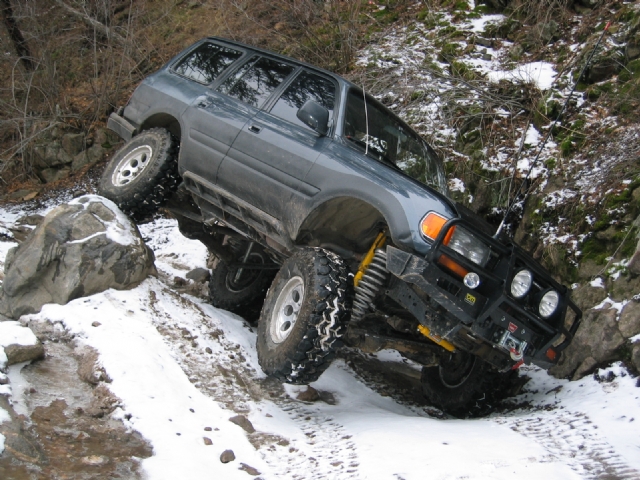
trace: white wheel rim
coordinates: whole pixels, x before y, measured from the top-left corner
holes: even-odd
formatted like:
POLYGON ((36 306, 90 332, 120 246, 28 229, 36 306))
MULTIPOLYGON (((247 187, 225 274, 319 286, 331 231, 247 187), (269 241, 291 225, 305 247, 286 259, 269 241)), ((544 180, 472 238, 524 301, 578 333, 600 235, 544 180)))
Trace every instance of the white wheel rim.
POLYGON ((125 155, 125 156, 118 164, 112 176, 112 183, 116 186, 123 186, 135 180, 149 165, 153 154, 152 148, 148 145, 143 145, 134 149, 125 155))
POLYGON ((297 276, 290 279, 286 284, 278 296, 274 309, 272 313, 269 331, 272 342, 276 344, 282 343, 289 337, 298 318, 299 313, 304 297, 304 284, 301 277, 297 276))

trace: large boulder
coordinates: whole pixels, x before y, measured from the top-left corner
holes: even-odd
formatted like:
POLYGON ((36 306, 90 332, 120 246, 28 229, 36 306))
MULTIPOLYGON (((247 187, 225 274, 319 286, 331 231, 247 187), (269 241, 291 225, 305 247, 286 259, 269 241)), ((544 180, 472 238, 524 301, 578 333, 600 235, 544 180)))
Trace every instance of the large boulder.
POLYGON ((5 276, 0 295, 0 313, 15 319, 24 314, 38 312, 45 303, 65 304, 71 300, 103 291, 110 288, 127 289, 135 286, 155 271, 153 252, 145 245, 136 226, 110 200, 94 195, 88 195, 73 200, 52 210, 22 244, 9 251, 5 264, 5 276))
POLYGON ((550 370, 553 375, 560 378, 571 376, 575 379, 581 378, 599 363, 615 359, 614 352, 626 342, 618 327, 618 311, 614 308, 607 309, 592 309, 587 311, 577 332, 572 342, 563 353, 559 364, 550 370))

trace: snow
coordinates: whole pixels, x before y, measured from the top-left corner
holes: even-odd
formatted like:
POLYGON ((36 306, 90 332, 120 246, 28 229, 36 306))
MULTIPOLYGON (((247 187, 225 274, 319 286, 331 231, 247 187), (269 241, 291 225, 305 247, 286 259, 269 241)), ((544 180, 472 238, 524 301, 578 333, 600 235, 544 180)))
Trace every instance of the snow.
MULTIPOLYGON (((460 420, 378 393, 342 360, 336 360, 312 387, 331 395, 336 401, 308 404, 295 399, 303 386, 278 385, 285 393, 269 390, 255 353, 256 330, 234 314, 217 309, 199 299, 172 291, 161 278, 183 277, 191 268, 206 267, 206 249, 201 243, 183 238, 174 220, 158 219, 138 227, 147 244, 154 250, 160 278, 150 278, 130 291, 111 290, 62 305, 46 305, 40 313, 23 317, 23 321, 49 324, 71 335, 79 345, 88 345, 98 350, 101 364, 113 381, 107 386, 123 402, 111 416, 142 435, 153 445, 153 456, 140 462, 148 480, 184 478, 247 478, 247 473, 238 469, 242 462, 259 470, 263 479, 279 478, 510 479, 553 479, 592 478, 627 467, 640 471, 640 438, 637 433, 640 410, 638 382, 619 363, 576 382, 555 379, 539 368, 524 366, 519 371, 531 379, 522 394, 512 400, 515 405, 530 405, 480 419, 460 420), (288 445, 275 443, 257 449, 242 429, 228 421, 240 411, 248 417, 259 434, 287 439, 288 445), (236 461, 222 465, 219 454, 228 449, 235 451, 236 461), (233 380, 219 374, 221 368, 238 375, 233 380), (233 408, 226 401, 227 391, 233 392, 233 408), (203 436, 213 443, 205 446, 203 436)), ((383 43, 358 56, 357 65, 372 63, 389 69, 398 82, 386 94, 401 106, 401 84, 410 78, 411 86, 431 94, 412 111, 415 126, 446 143, 456 135, 442 116, 442 100, 431 88, 435 85, 444 93, 448 82, 416 70, 427 59, 446 70, 429 45, 429 31, 416 26, 414 40, 407 46, 407 28, 388 33, 383 43)), ((500 50, 487 47, 488 61, 477 52, 461 59, 492 81, 527 82, 547 91, 558 76, 551 63, 533 62, 509 70, 500 62, 511 43, 504 41, 500 50)), ((573 188, 546 194, 545 208, 556 208, 578 195, 596 191, 604 173, 616 165, 615 159, 604 158, 598 166, 586 165, 573 188)), ((524 138, 525 146, 538 147, 542 135, 531 125, 509 148, 483 161, 483 168, 494 172, 512 168, 513 154, 524 138)), ((34 341, 25 328, 15 322, 0 322, 0 344, 34 341)), ((544 244, 561 243, 577 252, 577 239, 546 222, 541 231, 544 244)), ((16 208, 0 208, 0 237, 13 237, 8 229, 25 213, 16 208)), ((0 394, 18 398, 23 384, 19 365, 9 368, 10 385, 0 385, 0 394)), ((465 21, 463 28, 481 34, 489 24, 502 21, 503 15, 487 15, 465 21)), ((129 241, 129 233, 116 226, 122 219, 120 212, 106 234, 120 243, 129 241)), ((389 349, 374 355, 381 362, 401 362, 413 369, 417 366, 389 349)), ((525 149, 516 166, 519 173, 527 173, 537 148, 525 149)), ((619 314, 626 303, 606 299, 595 308, 616 308, 619 314)), ((548 141, 540 158, 557 157, 557 144, 548 141)), ((9 249, 17 243, 0 241, 0 268, 9 249)), ((546 179, 550 172, 540 163, 530 177, 546 179)), ((450 190, 465 192, 465 184, 459 179, 450 180, 450 190)), ((0 347, 0 369, 7 363, 5 353, 0 347)), ((590 283, 595 287, 605 287, 600 276, 590 283)), ((52 201, 38 213, 44 214, 57 205, 52 201)), ((7 412, 0 408, 0 423, 9 420, 7 412)), ((504 109, 497 109, 497 115, 512 115, 504 109)), ((570 45, 572 51, 583 49, 583 45, 570 45)), ((0 454, 6 439, 0 434, 0 454)), ((439 19, 452 21, 448 13, 439 19)), ((640 334, 630 340, 640 342, 640 334)))
MULTIPOLYGON (((106 233, 107 238, 121 245, 131 245, 137 243, 136 237, 133 225, 126 215, 111 201, 103 197, 96 195, 86 195, 72 200, 68 203, 71 205, 81 205, 85 210, 91 203, 100 203, 107 207, 114 215, 114 220, 110 221, 105 221, 106 233)), ((103 231, 82 239, 77 240, 69 243, 80 243, 85 242, 96 236, 102 235, 103 231)))
POLYGON ((529 83, 533 83, 542 90, 548 90, 553 84, 557 75, 552 64, 545 62, 533 62, 531 63, 523 64, 512 70, 508 71, 504 71, 498 70, 489 72, 488 76, 491 81, 497 82, 501 80, 506 80, 516 82, 529 83))
MULTIPOLYGON (((261 471, 261 478, 384 478, 423 479, 427 470, 430 478, 508 479, 513 478, 583 479, 593 460, 580 453, 580 448, 614 450, 617 462, 640 470, 639 444, 630 418, 640 419, 639 389, 620 365, 610 369, 616 376, 613 381, 600 383, 591 377, 575 382, 554 379, 545 372, 528 366, 523 372, 532 378, 523 394, 513 402, 529 401, 533 409, 518 409, 481 419, 460 420, 432 415, 435 410, 399 402, 372 389, 342 360, 337 360, 312 387, 331 395, 335 401, 309 404, 294 399, 304 386, 284 386, 285 397, 263 393, 265 377, 259 367, 255 350, 256 333, 239 317, 217 309, 196 298, 174 292, 164 284, 161 278, 150 278, 131 291, 111 290, 62 305, 46 304, 40 313, 22 317, 23 323, 44 322, 73 336, 79 345, 88 345, 98 350, 101 364, 113 381, 107 386, 122 402, 112 416, 143 435, 153 446, 153 456, 140 462, 145 475, 152 480, 183 478, 247 478, 239 466, 243 463, 261 471), (214 393, 226 380, 217 373, 219 366, 236 373, 245 387, 234 386, 234 409, 225 401, 229 394, 214 393), (242 410, 258 431, 250 436, 228 419, 238 414, 242 410), (549 444, 555 428, 564 428, 563 421, 578 425, 577 432, 549 444), (258 434, 287 440, 256 449, 249 439, 258 434), (225 465, 219 461, 221 452, 232 448, 237 459, 225 465), (203 436, 211 440, 212 445, 205 445, 203 436), (535 433, 547 427, 543 436, 535 433), (178 343, 186 335, 186 344, 178 343)), ((206 264, 206 249, 179 234, 175 220, 159 219, 139 227, 156 254, 158 270, 172 277, 206 264)), ((376 354, 377 360, 416 366, 387 349, 376 354)), ((22 341, 34 340, 15 329, 17 322, 3 322, 0 326, 22 341)), ((8 375, 15 390, 21 388, 18 369, 11 367, 8 375)), ((12 394, 9 384, 0 393, 12 394)))
POLYGON ((506 17, 501 14, 494 14, 490 15, 485 15, 479 18, 471 19, 469 23, 470 23, 470 28, 473 32, 478 33, 483 33, 488 25, 501 23, 506 17))

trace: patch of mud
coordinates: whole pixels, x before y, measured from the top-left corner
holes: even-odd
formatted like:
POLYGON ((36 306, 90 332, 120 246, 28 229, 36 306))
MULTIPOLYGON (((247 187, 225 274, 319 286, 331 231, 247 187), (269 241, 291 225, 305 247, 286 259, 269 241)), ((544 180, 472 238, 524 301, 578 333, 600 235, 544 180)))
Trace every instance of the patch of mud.
POLYGON ((6 397, 0 397, 0 406, 9 412, 12 422, 0 424, 0 431, 6 438, 4 451, 0 456, 0 478, 13 480, 50 479, 141 478, 139 471, 139 459, 150 457, 153 449, 137 432, 128 431, 122 423, 107 416, 117 407, 119 400, 111 394, 106 385, 97 379, 90 362, 84 362, 88 352, 82 352, 80 364, 76 358, 76 353, 70 343, 47 341, 46 346, 47 354, 45 360, 29 365, 17 365, 10 367, 9 373, 13 394, 11 405, 6 397), (89 377, 97 380, 95 388, 83 382, 78 374, 79 370, 89 377))

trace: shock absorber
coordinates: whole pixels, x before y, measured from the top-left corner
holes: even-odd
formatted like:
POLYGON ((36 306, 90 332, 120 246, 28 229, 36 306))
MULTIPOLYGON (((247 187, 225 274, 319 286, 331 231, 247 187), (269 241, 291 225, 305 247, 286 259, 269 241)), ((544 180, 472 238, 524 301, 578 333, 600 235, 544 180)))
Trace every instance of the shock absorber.
POLYGON ((388 272, 386 268, 386 261, 387 255, 385 249, 377 248, 370 263, 362 268, 363 274, 356 283, 355 288, 355 295, 351 317, 352 321, 358 321, 371 309, 374 299, 380 288, 386 281, 388 277, 388 272))

